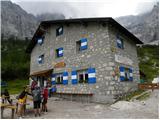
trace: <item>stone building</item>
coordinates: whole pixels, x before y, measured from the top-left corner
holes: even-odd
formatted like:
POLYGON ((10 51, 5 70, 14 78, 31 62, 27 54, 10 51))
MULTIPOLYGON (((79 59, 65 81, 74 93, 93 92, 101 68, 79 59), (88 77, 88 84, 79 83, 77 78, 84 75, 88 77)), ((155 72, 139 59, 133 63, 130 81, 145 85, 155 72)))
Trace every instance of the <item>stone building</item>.
POLYGON ((135 90, 137 89, 137 85, 139 78, 139 71, 138 60, 137 55, 136 44, 142 44, 142 42, 112 18, 82 18, 80 19, 70 19, 64 20, 46 21, 42 21, 39 26, 28 46, 27 51, 31 55, 30 66, 30 75, 32 79, 36 79, 38 81, 38 85, 42 86, 46 86, 46 80, 50 79, 52 84, 56 86, 57 90, 57 94, 63 97, 75 100, 88 100, 93 102, 108 103, 113 102, 115 95, 135 90))

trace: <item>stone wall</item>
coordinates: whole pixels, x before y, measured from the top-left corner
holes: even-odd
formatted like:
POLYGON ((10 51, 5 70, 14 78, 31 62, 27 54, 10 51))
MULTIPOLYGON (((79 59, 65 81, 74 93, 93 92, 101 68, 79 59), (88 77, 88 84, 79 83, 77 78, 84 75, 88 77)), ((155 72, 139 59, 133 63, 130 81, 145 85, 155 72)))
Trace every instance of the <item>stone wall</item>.
POLYGON ((68 85, 57 85, 57 92, 76 93, 93 93, 94 95, 91 100, 91 101, 104 103, 109 102, 113 102, 113 95, 124 92, 127 87, 131 87, 132 83, 122 83, 114 78, 113 76, 115 68, 119 64, 115 62, 115 54, 122 54, 129 57, 133 60, 137 71, 135 71, 134 76, 138 79, 138 76, 136 77, 136 73, 138 73, 137 58, 135 43, 130 40, 125 40, 125 47, 124 51, 117 50, 116 45, 116 38, 115 40, 116 33, 115 29, 107 29, 111 26, 108 25, 104 27, 100 24, 96 23, 90 23, 86 26, 79 24, 70 24, 69 26, 63 25, 63 29, 64 31, 63 35, 56 37, 56 29, 61 25, 51 25, 46 32, 44 44, 40 45, 37 44, 34 48, 31 55, 31 66, 30 73, 44 70, 53 68, 56 63, 63 61, 67 64, 65 68, 58 68, 54 69, 53 73, 60 73, 66 71, 69 73, 69 78, 68 85), (71 85, 71 71, 74 69, 78 70, 85 69, 90 68, 88 67, 92 67, 96 69, 96 76, 97 82, 94 84, 84 84, 71 85), (77 52, 76 49, 76 42, 82 38, 87 38, 88 42, 88 49, 83 51, 77 52), (63 57, 59 58, 55 58, 55 49, 63 46, 64 52, 63 57), (37 59, 41 54, 45 54, 44 64, 38 64, 37 59))
POLYGON ((111 41, 111 47, 114 59, 115 60, 115 55, 123 56, 124 57, 132 61, 132 64, 126 63, 119 63, 115 61, 115 63, 114 69, 118 69, 119 66, 123 66, 129 68, 133 68, 133 81, 130 81, 120 82, 119 77, 115 76, 113 78, 114 81, 111 83, 114 84, 115 89, 114 90, 116 91, 113 91, 114 94, 125 93, 127 92, 136 90, 138 86, 137 85, 139 78, 140 78, 139 73, 139 65, 137 54, 137 50, 135 42, 132 40, 127 36, 121 33, 122 32, 118 30, 114 27, 109 27, 109 37, 111 41), (116 36, 117 34, 122 37, 124 41, 123 40, 124 45, 124 49, 121 49, 117 47, 116 42, 116 36))

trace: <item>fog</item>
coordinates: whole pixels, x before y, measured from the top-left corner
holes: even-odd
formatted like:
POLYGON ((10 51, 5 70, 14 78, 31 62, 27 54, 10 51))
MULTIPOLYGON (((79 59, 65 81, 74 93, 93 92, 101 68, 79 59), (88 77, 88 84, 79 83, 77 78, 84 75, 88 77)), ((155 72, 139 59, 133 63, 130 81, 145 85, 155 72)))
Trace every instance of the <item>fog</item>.
POLYGON ((116 17, 128 15, 135 15, 146 12, 152 9, 155 3, 159 1, 157 0, 92 0, 92 3, 91 0, 65 0, 65 2, 64 2, 61 0, 34 0, 30 1, 26 0, 10 0, 13 2, 19 5, 25 10, 29 13, 31 13, 35 15, 43 13, 48 13, 46 12, 53 13, 61 13, 65 15, 67 19, 68 18, 72 18, 87 17, 116 17))

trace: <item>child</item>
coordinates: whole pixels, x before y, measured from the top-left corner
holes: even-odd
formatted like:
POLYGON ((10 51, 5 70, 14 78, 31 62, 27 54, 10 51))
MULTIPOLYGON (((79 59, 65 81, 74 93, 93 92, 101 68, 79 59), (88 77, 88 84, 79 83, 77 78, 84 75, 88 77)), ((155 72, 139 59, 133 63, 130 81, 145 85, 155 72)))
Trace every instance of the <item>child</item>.
POLYGON ((20 118, 22 118, 22 115, 24 115, 26 102, 27 96, 27 95, 31 95, 32 94, 28 93, 28 88, 26 87, 24 87, 24 89, 21 93, 18 98, 18 105, 20 106, 19 113, 20 118))
POLYGON ((47 107, 48 94, 48 90, 47 85, 43 90, 43 96, 42 109, 43 112, 48 112, 47 107))

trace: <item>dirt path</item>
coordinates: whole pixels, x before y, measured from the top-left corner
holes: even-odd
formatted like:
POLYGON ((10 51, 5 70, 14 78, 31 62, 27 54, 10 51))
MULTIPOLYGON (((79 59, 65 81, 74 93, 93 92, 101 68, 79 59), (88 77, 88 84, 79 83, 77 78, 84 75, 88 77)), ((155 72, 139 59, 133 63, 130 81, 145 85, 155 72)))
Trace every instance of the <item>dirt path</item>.
MULTIPOLYGON (((42 119, 59 119, 57 118, 66 119, 71 119, 69 118, 76 119, 81 119, 85 118, 87 119, 100 118, 98 119, 105 118, 129 118, 127 119, 136 118, 153 118, 157 119, 158 117, 158 95, 158 91, 154 91, 151 95, 151 97, 145 101, 143 102, 136 101, 132 102, 120 101, 110 106, 108 105, 92 103, 87 103, 73 102, 59 99, 54 97, 50 98, 49 97, 48 106, 48 112, 46 113, 42 113, 41 117, 37 117, 35 118, 42 119)), ((23 118, 28 119, 35 119, 33 110, 28 110, 27 113, 27 115, 23 118)), ((28 105, 27 108, 32 108, 32 102, 29 107, 28 105)))

